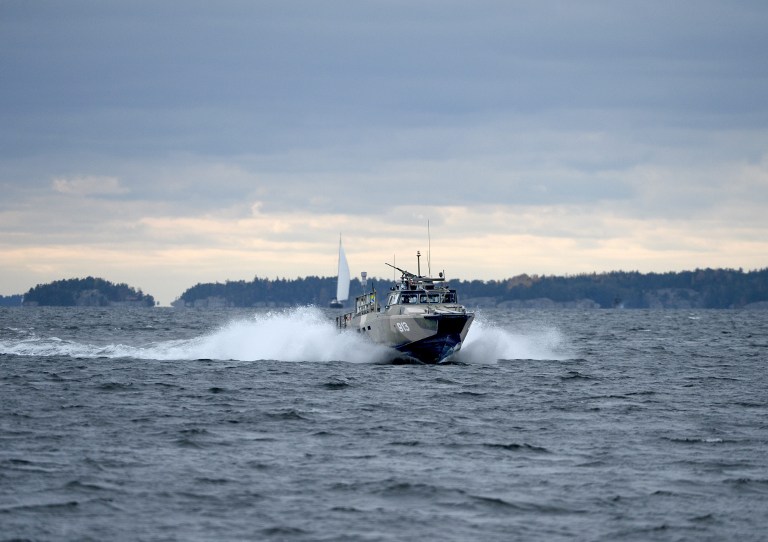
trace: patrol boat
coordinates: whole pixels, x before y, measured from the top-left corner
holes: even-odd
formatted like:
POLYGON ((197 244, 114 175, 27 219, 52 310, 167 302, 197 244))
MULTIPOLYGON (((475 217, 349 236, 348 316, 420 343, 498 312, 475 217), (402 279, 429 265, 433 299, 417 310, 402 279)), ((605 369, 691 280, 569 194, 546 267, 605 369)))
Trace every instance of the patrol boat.
POLYGON ((443 271, 436 277, 420 276, 420 253, 417 252, 417 275, 390 264, 385 264, 401 272, 401 279, 390 288, 383 310, 378 302, 375 290, 356 297, 354 311, 335 317, 338 329, 353 329, 375 342, 389 346, 398 352, 395 361, 434 364, 444 362, 452 355, 459 351, 474 318, 474 313, 468 311, 458 301, 456 290, 448 287, 443 271))

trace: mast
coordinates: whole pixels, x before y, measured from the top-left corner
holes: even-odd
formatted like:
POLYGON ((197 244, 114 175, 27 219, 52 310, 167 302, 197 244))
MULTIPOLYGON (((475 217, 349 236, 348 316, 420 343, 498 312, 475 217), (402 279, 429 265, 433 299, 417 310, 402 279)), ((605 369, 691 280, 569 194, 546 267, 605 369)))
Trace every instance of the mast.
POLYGON ((340 268, 341 261, 342 241, 342 235, 340 232, 339 237, 339 248, 337 256, 337 278, 338 276, 338 271, 340 268))
POLYGON ((428 233, 428 255, 427 253, 428 259, 428 276, 432 277, 431 272, 431 243, 430 224, 428 219, 427 223, 428 233))

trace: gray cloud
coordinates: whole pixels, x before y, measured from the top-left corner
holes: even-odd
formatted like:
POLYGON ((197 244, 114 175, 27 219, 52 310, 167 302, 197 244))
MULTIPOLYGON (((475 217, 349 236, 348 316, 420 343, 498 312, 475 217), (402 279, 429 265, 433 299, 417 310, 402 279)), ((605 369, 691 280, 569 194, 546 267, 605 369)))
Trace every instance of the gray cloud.
POLYGON ((0 57, 6 75, 2 93, 4 116, 16 124, 14 141, 3 140, 5 150, 86 148, 122 154, 183 151, 220 154, 268 152, 288 146, 316 146, 329 129, 438 125, 448 120, 458 123, 514 115, 557 117, 562 113, 583 128, 616 116, 642 112, 658 127, 672 123, 765 124, 766 114, 765 22, 767 9, 762 2, 740 3, 737 9, 718 2, 638 4, 633 2, 591 3, 420 3, 416 6, 395 3, 315 2, 131 3, 123 5, 73 1, 65 3, 4 3, 0 57), (39 137, 47 123, 49 137, 39 137))

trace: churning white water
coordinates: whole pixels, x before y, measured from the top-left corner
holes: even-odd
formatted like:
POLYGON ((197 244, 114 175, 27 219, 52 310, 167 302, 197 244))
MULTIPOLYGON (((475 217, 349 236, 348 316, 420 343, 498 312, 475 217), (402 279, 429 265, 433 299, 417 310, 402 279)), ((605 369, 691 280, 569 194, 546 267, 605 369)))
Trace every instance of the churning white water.
POLYGON ((469 331, 461 350, 456 357, 457 361, 469 363, 486 363, 501 360, 528 359, 539 360, 560 360, 569 358, 568 349, 565 337, 556 329, 546 327, 533 331, 520 332, 511 330, 496 324, 486 322, 480 319, 476 319, 469 331))
MULTIPOLYGON (((391 356, 392 350, 373 343, 352 331, 339 332, 326 313, 315 307, 299 307, 285 310, 258 313, 249 318, 238 318, 193 338, 161 341, 145 344, 130 344, 129 337, 121 337, 120 342, 109 344, 94 344, 51 336, 32 334, 0 341, 0 353, 30 356, 64 356, 87 358, 129 358, 167 360, 202 359, 251 361, 256 360, 301 361, 371 363, 386 362, 391 356)), ((462 349, 454 360, 465 363, 491 363, 501 359, 563 359, 564 338, 556 329, 543 329, 532 332, 521 333, 478 319, 472 325, 462 349)))

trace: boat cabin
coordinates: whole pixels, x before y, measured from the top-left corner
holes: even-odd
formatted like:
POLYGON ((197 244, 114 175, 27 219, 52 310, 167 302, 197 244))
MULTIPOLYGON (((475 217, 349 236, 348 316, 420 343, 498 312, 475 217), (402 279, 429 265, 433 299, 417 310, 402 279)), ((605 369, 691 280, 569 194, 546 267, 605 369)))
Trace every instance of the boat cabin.
POLYGON ((386 305, 388 306, 397 305, 408 305, 434 303, 445 304, 453 304, 457 303, 457 297, 456 290, 434 290, 428 291, 422 290, 420 291, 406 290, 404 291, 394 291, 389 294, 386 305))

